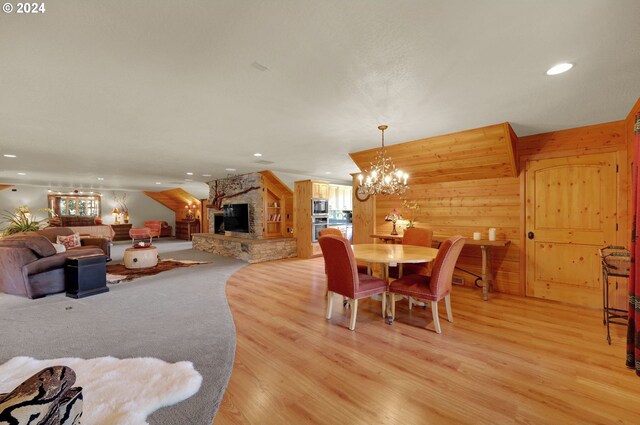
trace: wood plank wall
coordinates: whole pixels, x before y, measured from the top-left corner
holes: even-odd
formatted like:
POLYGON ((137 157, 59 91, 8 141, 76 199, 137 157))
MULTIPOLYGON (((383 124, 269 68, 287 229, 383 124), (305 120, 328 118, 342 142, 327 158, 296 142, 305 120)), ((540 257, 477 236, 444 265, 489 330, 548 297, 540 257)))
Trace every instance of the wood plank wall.
MULTIPOLYGON (((508 248, 493 249, 493 257, 496 291, 517 294, 522 294, 519 281, 520 255, 519 225, 520 221, 520 183, 517 177, 434 183, 411 183, 411 189, 406 195, 407 199, 416 199, 420 206, 420 215, 415 225, 433 230, 435 239, 458 234, 471 238, 474 231, 482 231, 484 239, 488 238, 488 227, 497 228, 498 239, 508 239, 513 242, 508 248)), ((384 216, 394 208, 400 209, 401 205, 397 198, 378 197, 375 221, 377 233, 390 233, 392 224, 384 221, 384 216)), ((457 265, 477 275, 481 274, 481 253, 479 247, 464 247, 457 265)), ((465 278, 465 286, 473 285, 475 276, 455 271, 465 278)))
MULTIPOLYGON (((524 242, 524 210, 522 200, 524 196, 524 165, 527 159, 540 159, 608 152, 617 152, 619 164, 623 166, 619 179, 618 208, 620 225, 619 242, 626 245, 628 184, 627 161, 627 134, 625 130, 625 120, 602 124, 523 137, 518 140, 517 147, 520 175, 516 177, 433 183, 422 182, 418 179, 410 181, 411 189, 406 198, 417 200, 422 210, 416 226, 431 228, 436 236, 460 234, 471 238, 473 231, 482 231, 485 238, 489 227, 496 227, 499 239, 504 238, 513 241, 508 248, 494 250, 493 267, 496 272, 496 290, 524 296, 524 261, 522 257, 524 242)), ((384 217, 391 209, 401 207, 401 203, 397 198, 379 197, 376 202, 375 217, 375 232, 388 233, 391 229, 391 223, 385 222, 384 217)), ((466 246, 457 265, 476 274, 480 272, 480 249, 466 246)), ((463 274, 467 286, 473 285, 473 277, 463 274)))

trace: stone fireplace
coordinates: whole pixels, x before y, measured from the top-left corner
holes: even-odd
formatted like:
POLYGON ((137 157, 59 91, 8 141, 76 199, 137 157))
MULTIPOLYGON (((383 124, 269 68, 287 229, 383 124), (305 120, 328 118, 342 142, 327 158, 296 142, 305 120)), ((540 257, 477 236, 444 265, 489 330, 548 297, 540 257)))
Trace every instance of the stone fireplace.
POLYGON ((209 182, 210 192, 208 200, 208 210, 209 226, 208 233, 193 234, 193 248, 225 256, 231 256, 251 263, 293 257, 297 256, 296 247, 296 239, 291 236, 280 235, 264 237, 268 233, 266 227, 272 223, 265 220, 267 205, 272 208, 273 202, 269 202, 265 194, 284 189, 292 200, 293 192, 269 171, 233 176, 209 182), (224 231, 223 206, 229 204, 248 204, 249 233, 224 231), (275 188, 271 185, 274 178, 279 185, 275 188))

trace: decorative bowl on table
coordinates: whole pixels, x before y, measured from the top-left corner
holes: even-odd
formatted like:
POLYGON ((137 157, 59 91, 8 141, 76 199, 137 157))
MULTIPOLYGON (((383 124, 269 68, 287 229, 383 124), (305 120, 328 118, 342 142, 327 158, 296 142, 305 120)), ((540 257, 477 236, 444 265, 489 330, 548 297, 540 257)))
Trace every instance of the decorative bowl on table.
POLYGON ((138 242, 133 245, 133 248, 149 248, 151 245, 151 243, 149 242, 138 242))

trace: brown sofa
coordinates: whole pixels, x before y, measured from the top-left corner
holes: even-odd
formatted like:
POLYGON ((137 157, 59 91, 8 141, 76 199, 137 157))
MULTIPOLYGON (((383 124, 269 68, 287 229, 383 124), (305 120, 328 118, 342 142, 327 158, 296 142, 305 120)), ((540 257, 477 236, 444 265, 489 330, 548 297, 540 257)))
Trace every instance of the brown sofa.
POLYGON ((61 227, 44 229, 34 232, 19 233, 0 239, 0 292, 28 297, 33 299, 60 292, 65 291, 65 278, 64 274, 67 258, 80 255, 101 254, 110 255, 110 241, 105 238, 85 238, 81 239, 82 246, 70 249, 63 253, 57 253, 52 243, 58 235, 67 236, 74 233, 71 229, 61 227))

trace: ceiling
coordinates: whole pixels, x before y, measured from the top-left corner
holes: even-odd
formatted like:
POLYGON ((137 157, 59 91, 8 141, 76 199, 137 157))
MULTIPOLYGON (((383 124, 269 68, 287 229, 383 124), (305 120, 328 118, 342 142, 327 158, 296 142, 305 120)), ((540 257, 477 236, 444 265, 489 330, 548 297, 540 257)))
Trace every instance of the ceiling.
POLYGON ((181 186, 198 197, 206 197, 207 187, 201 182, 233 173, 272 169, 287 183, 308 176, 342 182, 358 169, 347 154, 379 145, 378 124, 388 124, 385 141, 392 144, 509 121, 518 136, 623 119, 640 94, 640 2, 636 0, 426 1, 316 0, 134 1, 62 0, 46 3, 46 13, 35 16, 0 13, 0 154, 15 154, 18 158, 0 158, 0 183, 86 188, 163 190, 181 186), (561 60, 576 63, 573 71, 549 78, 544 71, 561 60))

